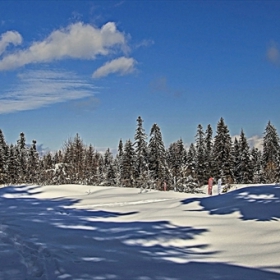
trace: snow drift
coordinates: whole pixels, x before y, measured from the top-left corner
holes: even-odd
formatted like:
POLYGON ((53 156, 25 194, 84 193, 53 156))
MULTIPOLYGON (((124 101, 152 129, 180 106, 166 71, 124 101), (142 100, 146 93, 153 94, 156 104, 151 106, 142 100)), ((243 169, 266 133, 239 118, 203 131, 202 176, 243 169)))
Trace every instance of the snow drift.
POLYGON ((205 193, 197 194, 151 191, 139 194, 139 189, 71 185, 49 186, 22 186, 7 186, 0 188, 0 280, 71 279, 83 280, 96 279, 146 280, 221 279, 225 280, 246 279, 280 279, 280 236, 279 232, 280 206, 280 189, 279 185, 238 186, 231 192, 217 196, 214 188, 214 196, 208 197, 205 193))

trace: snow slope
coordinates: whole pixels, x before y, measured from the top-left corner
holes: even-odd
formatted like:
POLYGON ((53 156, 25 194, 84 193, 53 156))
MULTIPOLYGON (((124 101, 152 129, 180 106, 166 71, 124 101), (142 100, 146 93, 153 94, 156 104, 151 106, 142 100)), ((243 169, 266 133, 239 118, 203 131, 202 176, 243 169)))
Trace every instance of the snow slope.
POLYGON ((0 188, 0 280, 71 279, 87 280, 91 279, 152 280, 217 279, 227 280, 244 279, 280 279, 280 187, 276 185, 248 186, 238 186, 228 194, 216 195, 216 188, 213 196, 209 197, 205 194, 187 194, 183 193, 150 191, 139 194, 139 189, 72 185, 59 186, 8 186, 0 188))

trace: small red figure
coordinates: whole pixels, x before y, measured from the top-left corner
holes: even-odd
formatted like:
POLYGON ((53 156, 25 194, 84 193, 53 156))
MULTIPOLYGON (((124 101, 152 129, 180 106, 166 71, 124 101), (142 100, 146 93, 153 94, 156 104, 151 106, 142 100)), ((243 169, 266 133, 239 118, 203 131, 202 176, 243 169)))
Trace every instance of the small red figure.
POLYGON ((212 195, 213 182, 214 180, 211 176, 208 181, 208 195, 212 195))

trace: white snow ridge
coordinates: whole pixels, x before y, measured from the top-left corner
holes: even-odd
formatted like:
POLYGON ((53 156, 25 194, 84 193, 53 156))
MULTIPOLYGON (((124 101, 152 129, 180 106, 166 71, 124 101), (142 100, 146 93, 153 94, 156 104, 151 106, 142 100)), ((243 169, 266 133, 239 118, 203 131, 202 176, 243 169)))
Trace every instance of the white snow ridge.
POLYGON ((24 186, 0 186, 0 280, 99 280, 103 279, 132 280, 180 280, 191 279, 256 280, 280 280, 280 210, 280 187, 276 185, 236 185, 234 190, 219 196, 214 188, 214 196, 207 196, 206 192, 197 194, 178 193, 173 191, 161 192, 153 190, 139 194, 139 189, 72 185, 46 186, 24 186))

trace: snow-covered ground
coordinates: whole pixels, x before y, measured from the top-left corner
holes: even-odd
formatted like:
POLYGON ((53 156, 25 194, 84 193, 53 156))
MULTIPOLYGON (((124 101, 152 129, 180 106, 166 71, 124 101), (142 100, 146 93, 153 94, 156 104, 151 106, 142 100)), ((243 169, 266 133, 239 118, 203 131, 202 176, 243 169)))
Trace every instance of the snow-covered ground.
POLYGON ((150 191, 139 194, 139 189, 70 185, 60 186, 12 186, 0 187, 0 280, 66 279, 93 280, 109 279, 132 280, 169 280, 202 279, 241 280, 280 279, 280 187, 276 185, 248 186, 237 186, 227 194, 216 195, 216 186, 214 186, 214 195, 210 197, 205 194, 187 194, 170 191, 166 192, 150 191))

